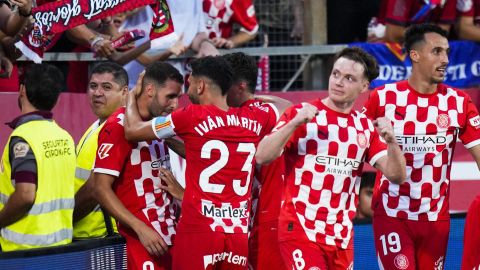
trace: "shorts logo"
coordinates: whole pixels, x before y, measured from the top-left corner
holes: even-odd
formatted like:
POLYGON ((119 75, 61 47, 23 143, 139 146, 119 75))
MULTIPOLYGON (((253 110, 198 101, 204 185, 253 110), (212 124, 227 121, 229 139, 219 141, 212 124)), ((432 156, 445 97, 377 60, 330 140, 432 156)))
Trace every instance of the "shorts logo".
POLYGON ((398 254, 394 259, 394 264, 397 269, 403 270, 408 268, 409 264, 408 259, 405 255, 401 254, 398 254))
POLYGON ((245 266, 247 265, 247 257, 238 255, 235 255, 231 252, 224 252, 222 253, 217 253, 210 255, 205 255, 203 259, 204 259, 204 270, 205 268, 206 270, 209 265, 214 265, 218 262, 224 261, 229 263, 230 264, 245 266))
POLYGON ((450 126, 451 120, 450 122, 450 117, 446 114, 439 114, 436 119, 437 125, 438 126, 442 128, 448 128, 450 126))
POLYGON ((357 142, 360 148, 365 149, 367 145, 367 139, 364 133, 358 133, 357 136, 357 142))
POLYGON ((321 270, 319 267, 315 266, 311 267, 307 270, 321 270))
POLYGON ((103 143, 98 149, 98 157, 101 159, 103 159, 109 156, 108 152, 109 152, 113 145, 114 144, 107 143, 103 143))
POLYGON ((477 116, 470 118, 469 121, 470 125, 476 128, 476 129, 480 128, 480 116, 477 115, 477 116))
POLYGON ((442 256, 435 262, 434 267, 435 265, 434 270, 443 270, 444 258, 444 256, 442 256))

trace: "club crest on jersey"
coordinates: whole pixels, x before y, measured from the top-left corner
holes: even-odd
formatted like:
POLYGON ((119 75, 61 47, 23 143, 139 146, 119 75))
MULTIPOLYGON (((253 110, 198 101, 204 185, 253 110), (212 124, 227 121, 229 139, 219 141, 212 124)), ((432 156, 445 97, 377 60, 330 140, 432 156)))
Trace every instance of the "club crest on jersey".
POLYGON ((103 159, 109 156, 108 152, 109 152, 113 145, 113 144, 108 143, 104 143, 100 145, 97 152, 99 158, 102 159, 103 159))
POLYGON ((394 264, 397 269, 403 270, 408 268, 409 264, 408 259, 405 255, 401 254, 398 254, 394 259, 394 264))
POLYGON ((450 122, 450 117, 446 114, 439 114, 436 119, 437 125, 438 126, 441 128, 448 128, 450 126, 451 120, 450 122))
POLYGON ((444 258, 444 256, 442 256, 435 262, 434 267, 435 265, 434 270, 443 270, 444 258))
POLYGON ((364 133, 358 133, 357 136, 357 142, 360 148, 365 149, 367 146, 367 139, 364 133))
POLYGON ((470 125, 476 128, 477 129, 479 129, 480 127, 480 116, 477 115, 477 116, 470 118, 469 121, 470 125))

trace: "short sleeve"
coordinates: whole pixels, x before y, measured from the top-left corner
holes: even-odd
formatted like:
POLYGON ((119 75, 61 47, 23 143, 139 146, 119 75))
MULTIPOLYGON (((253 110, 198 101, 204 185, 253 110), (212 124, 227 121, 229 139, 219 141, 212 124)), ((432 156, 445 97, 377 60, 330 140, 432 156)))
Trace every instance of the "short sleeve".
POLYGON ((379 98, 377 90, 375 90, 371 92, 362 110, 363 113, 369 118, 373 120, 379 117, 377 114, 379 106, 379 98))
MULTIPOLYGON (((297 113, 297 109, 301 108, 302 105, 294 105, 286 110, 282 116, 281 116, 276 125, 272 130, 271 134, 275 133, 293 119, 297 113)), ((285 150, 291 147, 294 143, 295 131, 287 142, 285 146, 285 150)))
POLYGON ((191 130, 192 117, 194 114, 194 108, 190 105, 180 109, 165 117, 162 116, 152 119, 152 127, 154 132, 159 139, 168 138, 177 135, 181 137, 191 130))
POLYGON ((131 149, 131 145, 125 138, 123 126, 117 123, 106 123, 100 132, 98 138, 98 146, 94 169, 94 173, 102 173, 118 177, 123 169, 126 161, 130 155, 131 149))
POLYGON ((465 125, 461 129, 459 135, 460 139, 467 149, 471 148, 479 144, 480 144, 480 117, 477 108, 471 99, 467 94, 465 102, 466 121, 465 125))
POLYGON ((387 154, 387 147, 385 143, 380 139, 379 135, 376 130, 374 130, 369 147, 367 152, 366 161, 370 163, 370 165, 374 166, 377 161, 382 157, 386 156, 387 154))
POLYGON ((245 32, 249 34, 255 34, 258 30, 259 26, 255 14, 255 10, 254 6, 250 0, 243 0, 241 1, 233 1, 232 3, 234 6, 234 18, 235 22, 241 26, 240 30, 245 32))

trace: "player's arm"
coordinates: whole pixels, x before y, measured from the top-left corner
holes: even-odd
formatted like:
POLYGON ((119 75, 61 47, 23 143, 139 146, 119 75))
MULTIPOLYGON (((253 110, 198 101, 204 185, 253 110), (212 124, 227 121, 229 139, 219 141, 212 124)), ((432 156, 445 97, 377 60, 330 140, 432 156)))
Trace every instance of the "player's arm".
POLYGON ((94 196, 101 206, 105 209, 118 221, 124 225, 130 227, 137 235, 144 246, 151 255, 161 256, 163 254, 168 250, 168 247, 160 235, 155 231, 149 227, 142 221, 135 217, 123 204, 117 197, 112 189, 112 186, 116 178, 115 176, 96 172, 93 177, 94 183, 94 196))
POLYGON ((93 211, 95 207, 98 203, 95 199, 93 195, 94 190, 93 181, 93 171, 83 186, 79 189, 75 195, 75 205, 73 213, 73 224, 80 220, 93 211))
POLYGON ((179 140, 175 138, 167 138, 166 137, 165 142, 169 148, 175 152, 178 155, 183 158, 185 158, 185 146, 184 142, 179 140))
MULTIPOLYGON (((293 119, 279 128, 279 129, 267 136, 262 139, 257 148, 255 157, 258 165, 262 165, 270 163, 281 155, 286 144, 290 137, 298 127, 302 125, 311 121, 315 116, 318 112, 318 109, 314 106, 306 102, 301 109, 299 109, 297 113, 293 119)), ((282 121, 280 121, 278 125, 283 125, 282 121)))
POLYGON ((285 110, 293 105, 289 100, 281 98, 277 96, 269 95, 255 95, 255 99, 260 100, 260 101, 273 104, 276 108, 278 112, 279 115, 282 115, 285 111, 285 110))
POLYGON ((387 155, 379 158, 375 163, 374 167, 382 172, 389 181, 396 184, 400 184, 404 182, 406 177, 406 162, 403 154, 397 142, 389 119, 382 117, 373 121, 378 133, 385 141, 387 145, 387 155))

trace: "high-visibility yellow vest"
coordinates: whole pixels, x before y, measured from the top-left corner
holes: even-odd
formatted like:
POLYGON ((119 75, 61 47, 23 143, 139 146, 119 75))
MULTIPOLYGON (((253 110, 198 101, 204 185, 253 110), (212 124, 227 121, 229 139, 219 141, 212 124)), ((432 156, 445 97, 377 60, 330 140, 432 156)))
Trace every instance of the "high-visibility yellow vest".
MULTIPOLYGON (((100 125, 98 120, 87 129, 77 145, 76 150, 77 160, 75 172, 75 193, 84 185, 90 176, 96 156, 98 137, 99 133, 105 122, 100 125)), ((73 237, 76 239, 90 238, 97 237, 102 237, 107 235, 106 223, 101 209, 99 205, 97 205, 92 212, 74 224, 73 231, 73 237)), ((114 220, 112 217, 111 222, 114 232, 118 232, 114 220)))
POLYGON ((72 219, 74 204, 74 182, 75 160, 74 143, 71 136, 54 122, 47 120, 33 120, 25 123, 17 127, 10 136, 2 157, 2 163, 0 167, 0 208, 1 210, 15 189, 11 177, 11 165, 9 159, 9 145, 11 138, 15 136, 23 138, 27 142, 34 153, 37 167, 37 187, 35 200, 32 207, 25 216, 16 222, 0 229, 0 244, 3 251, 11 251, 67 244, 72 241, 72 219))

